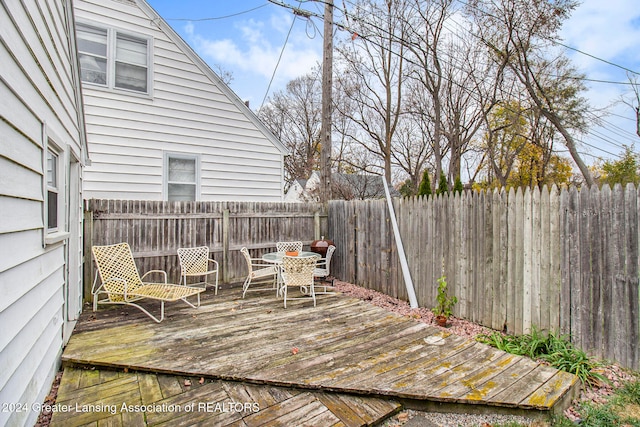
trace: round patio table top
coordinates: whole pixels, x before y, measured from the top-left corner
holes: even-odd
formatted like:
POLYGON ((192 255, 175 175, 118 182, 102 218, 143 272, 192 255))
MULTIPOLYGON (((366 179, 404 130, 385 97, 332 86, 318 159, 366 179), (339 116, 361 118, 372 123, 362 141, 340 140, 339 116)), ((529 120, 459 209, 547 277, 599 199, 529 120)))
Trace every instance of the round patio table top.
MULTIPOLYGON (((270 263, 281 264, 284 256, 285 256, 285 252, 271 252, 263 255, 262 260, 270 263)), ((320 258, 320 255, 314 252, 306 251, 301 251, 296 257, 309 257, 314 256, 320 258)))

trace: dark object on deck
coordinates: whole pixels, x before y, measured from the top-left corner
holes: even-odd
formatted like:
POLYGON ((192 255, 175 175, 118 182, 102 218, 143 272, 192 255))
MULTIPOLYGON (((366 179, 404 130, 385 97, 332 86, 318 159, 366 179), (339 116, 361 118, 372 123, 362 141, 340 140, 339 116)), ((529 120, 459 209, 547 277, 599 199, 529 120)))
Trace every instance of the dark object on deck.
POLYGON ((328 239, 325 239, 323 235, 320 240, 315 240, 311 243, 310 248, 311 251, 320 254, 322 258, 326 257, 326 253, 329 246, 333 245, 335 246, 333 241, 328 239))

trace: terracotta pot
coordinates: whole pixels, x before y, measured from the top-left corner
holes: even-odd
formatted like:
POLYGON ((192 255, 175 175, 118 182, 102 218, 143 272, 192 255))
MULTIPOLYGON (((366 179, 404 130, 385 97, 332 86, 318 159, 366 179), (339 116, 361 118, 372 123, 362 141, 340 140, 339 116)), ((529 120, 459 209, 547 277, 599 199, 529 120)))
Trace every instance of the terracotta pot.
POLYGON ((323 235, 320 240, 315 240, 311 243, 310 248, 311 251, 319 254, 324 258, 328 249, 329 246, 334 245, 334 242, 328 239, 325 239, 323 235))
POLYGON ((436 316, 435 319, 437 325, 442 327, 446 327, 446 325, 448 320, 449 319, 445 316, 439 315, 441 316, 436 316))

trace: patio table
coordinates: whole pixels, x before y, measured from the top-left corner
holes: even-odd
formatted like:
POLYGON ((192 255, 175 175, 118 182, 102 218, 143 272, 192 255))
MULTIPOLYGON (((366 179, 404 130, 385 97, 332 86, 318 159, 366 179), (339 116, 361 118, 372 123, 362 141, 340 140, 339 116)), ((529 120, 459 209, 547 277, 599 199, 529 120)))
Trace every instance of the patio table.
MULTIPOLYGON (((283 257, 287 254, 284 252, 269 252, 262 255, 262 260, 266 262, 276 264, 278 273, 277 277, 278 295, 281 295, 281 289, 283 285, 282 271, 283 257)), ((319 254, 315 252, 305 251, 300 251, 296 257, 316 257, 320 258, 319 254)))

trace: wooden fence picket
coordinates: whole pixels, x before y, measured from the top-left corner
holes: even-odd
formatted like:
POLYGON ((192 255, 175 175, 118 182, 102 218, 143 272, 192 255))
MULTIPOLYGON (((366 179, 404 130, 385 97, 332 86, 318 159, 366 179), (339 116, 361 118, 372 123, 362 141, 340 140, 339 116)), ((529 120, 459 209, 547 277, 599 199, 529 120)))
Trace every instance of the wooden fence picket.
MULTIPOLYGON (((616 186, 612 188, 543 188, 477 192, 394 200, 394 207, 419 305, 430 309, 435 305, 437 279, 445 274, 450 293, 460 298, 453 314, 496 329, 517 334, 526 333, 534 327, 569 335, 573 343, 594 355, 614 360, 629 368, 640 369, 640 352, 637 345, 640 334, 639 293, 640 188, 616 186)), ((330 201, 327 206, 315 203, 300 204, 244 202, 174 202, 91 200, 86 203, 85 224, 85 297, 88 298, 94 272, 90 252, 90 246, 129 241, 140 270, 163 268, 169 273, 170 280, 178 281, 177 247, 206 244, 222 266, 222 280, 228 283, 243 280, 246 268, 238 252, 245 245, 254 256, 272 250, 277 240, 303 240, 306 245, 323 236, 334 241, 337 248, 332 264, 332 272, 337 278, 403 299, 407 297, 387 205, 384 201, 330 201)))

